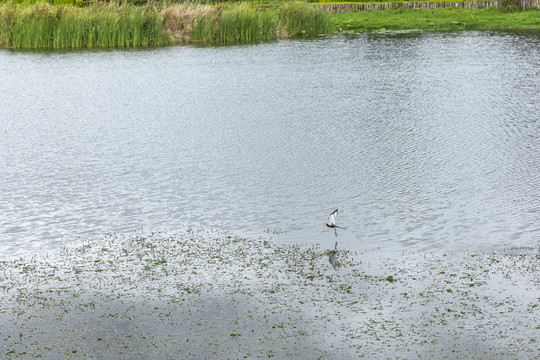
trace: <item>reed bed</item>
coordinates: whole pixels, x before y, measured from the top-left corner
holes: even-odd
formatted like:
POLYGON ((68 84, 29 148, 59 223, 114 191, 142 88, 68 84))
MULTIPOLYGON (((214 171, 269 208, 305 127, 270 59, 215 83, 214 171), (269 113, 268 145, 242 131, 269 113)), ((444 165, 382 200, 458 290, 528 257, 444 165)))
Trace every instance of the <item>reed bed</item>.
POLYGON ((165 3, 136 7, 131 5, 112 3, 98 3, 82 8, 69 5, 52 5, 46 2, 36 3, 18 3, 12 1, 0 3, 0 47, 13 48, 71 48, 160 46, 173 43, 226 44, 270 41, 279 38, 315 36, 333 30, 329 14, 305 2, 297 1, 286 2, 278 6, 259 6, 246 2, 211 4, 182 3, 170 5, 165 3))
POLYGON ((319 8, 300 1, 285 2, 280 8, 282 27, 288 32, 289 37, 310 36, 327 33, 334 29, 331 21, 330 16, 319 8))
POLYGON ((216 6, 213 11, 200 14, 195 17, 193 27, 190 38, 192 42, 225 44, 232 43, 244 43, 273 40, 277 37, 277 29, 279 20, 276 12, 266 9, 258 9, 246 3, 239 4, 224 4, 216 6))
POLYGON ((46 2, 17 2, 13 0, 0 1, 0 48, 53 48, 134 47, 157 46, 179 43, 218 44, 250 43, 285 38, 311 37, 336 31, 355 32, 365 32, 385 30, 406 30, 413 29, 434 31, 475 30, 536 30, 540 27, 538 12, 531 9, 507 14, 495 9, 407 9, 401 8, 382 11, 368 11, 331 14, 316 6, 303 1, 293 0, 280 3, 263 5, 251 2, 236 2, 212 4, 192 3, 170 4, 165 1, 150 3, 143 7, 131 5, 127 2, 121 4, 97 2, 83 8, 70 5, 52 5, 46 2))
POLYGON ((112 3, 108 4, 97 4, 82 9, 72 6, 59 5, 54 6, 47 3, 29 4, 3 3, 0 7, 0 46, 10 48, 60 48, 127 47, 158 46, 168 44, 169 40, 164 31, 163 22, 160 12, 151 7, 139 8, 123 6, 112 3))
POLYGON ((274 40, 280 38, 317 36, 315 35, 332 31, 332 25, 329 14, 305 2, 298 1, 284 2, 280 7, 271 7, 255 6, 247 2, 235 3, 225 3, 212 6, 208 5, 188 5, 182 4, 167 8, 163 12, 165 27, 174 41, 207 44, 220 44, 245 43, 274 40))

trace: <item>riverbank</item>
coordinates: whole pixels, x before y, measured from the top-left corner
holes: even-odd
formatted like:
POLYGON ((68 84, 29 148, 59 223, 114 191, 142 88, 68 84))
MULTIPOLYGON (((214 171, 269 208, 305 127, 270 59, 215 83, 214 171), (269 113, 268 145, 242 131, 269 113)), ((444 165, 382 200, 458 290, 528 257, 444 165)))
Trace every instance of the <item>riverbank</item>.
POLYGON ((459 253, 413 252, 389 258, 381 257, 376 249, 356 254, 341 249, 336 255, 341 266, 335 269, 330 263, 328 250, 313 246, 275 244, 271 238, 244 238, 222 231, 188 229, 184 231, 134 235, 110 235, 71 245, 46 255, 0 261, 0 356, 7 359, 42 358, 142 358, 165 359, 241 357, 255 358, 397 358, 499 358, 514 359, 535 357, 538 346, 538 329, 540 280, 538 275, 539 248, 520 248, 491 253, 459 253))
POLYGON ((389 30, 422 31, 461 31, 465 30, 474 31, 540 31, 540 11, 534 10, 506 13, 501 12, 497 7, 480 9, 453 8, 433 9, 414 9, 400 8, 385 10, 377 10, 342 12, 333 14, 333 20, 340 32, 384 32, 389 30))
MULTIPOLYGON (((142 47, 178 44, 224 44, 247 43, 290 38, 313 37, 317 35, 344 32, 370 32, 384 30, 444 31, 467 30, 514 31, 528 30, 540 31, 540 11, 533 9, 522 11, 503 12, 497 7, 471 9, 465 8, 421 9, 409 9, 401 3, 384 3, 393 8, 388 10, 335 12, 323 7, 342 5, 336 4, 310 4, 298 1, 292 1, 273 6, 258 6, 248 3, 224 3, 211 5, 181 4, 166 5, 160 4, 150 4, 143 7, 124 5, 98 3, 83 8, 45 3, 34 4, 7 2, 0 5, 0 48, 47 48, 142 47)), ((355 4, 345 6, 365 6, 355 4)))

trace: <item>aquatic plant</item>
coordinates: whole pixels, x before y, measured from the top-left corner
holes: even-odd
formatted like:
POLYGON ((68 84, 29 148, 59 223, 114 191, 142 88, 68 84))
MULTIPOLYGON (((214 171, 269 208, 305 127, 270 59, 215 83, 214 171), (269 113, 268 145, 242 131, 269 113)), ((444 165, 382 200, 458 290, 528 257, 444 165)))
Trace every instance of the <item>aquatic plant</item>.
MULTIPOLYGON (((157 46, 176 43, 221 44, 248 43, 286 38, 310 37, 335 31, 356 32, 385 32, 399 30, 431 30, 442 31, 465 30, 527 30, 540 28, 537 11, 529 10, 509 13, 514 0, 505 0, 503 8, 473 9, 406 9, 402 7, 389 10, 350 12, 331 14, 312 4, 296 0, 279 3, 272 2, 260 3, 247 2, 170 4, 165 0, 161 2, 148 2, 145 7, 114 3, 95 2, 83 7, 68 5, 31 0, 19 2, 11 0, 4 2, 0 2, 0 47, 19 48, 137 47, 142 46, 157 46)), ((73 3, 81 4, 80 0, 73 3)))
MULTIPOLYGON (((171 23, 177 24, 174 29, 184 29, 191 28, 189 41, 202 44, 213 43, 227 44, 234 43, 244 43, 273 40, 278 38, 314 36, 321 33, 329 32, 331 28, 330 15, 320 9, 301 1, 284 2, 280 7, 258 7, 246 2, 236 3, 226 3, 215 6, 202 5, 204 6, 187 7, 183 6, 184 14, 191 10, 191 19, 186 15, 175 14, 174 18, 187 17, 190 23, 179 26, 176 20, 171 23)), ((165 10, 167 16, 164 23, 169 24, 173 10, 165 10)), ((170 34, 175 32, 171 29, 170 34)), ((184 40, 186 36, 181 36, 184 40)))
POLYGON ((310 37, 330 32, 332 28, 332 24, 330 19, 330 15, 319 8, 302 1, 291 1, 283 3, 280 8, 281 26, 287 32, 289 37, 310 37))
POLYGON ((244 43, 276 39, 275 30, 277 26, 277 19, 273 13, 264 9, 258 9, 246 3, 239 3, 235 4, 222 4, 213 7, 213 11, 198 12, 193 20, 192 31, 190 35, 190 39, 195 42, 204 43, 244 43))
POLYGON ((278 21, 277 15, 274 11, 264 8, 258 8, 244 2, 242 3, 221 4, 213 7, 213 11, 198 12, 193 20, 190 40, 199 43, 218 43, 222 44, 231 43, 244 43, 273 40, 277 37, 276 32, 278 21))
POLYGON ((256 42, 274 40, 278 38, 315 36, 320 33, 331 31, 330 14, 305 2, 297 1, 286 2, 279 6, 262 6, 246 2, 234 2, 209 5, 193 4, 178 4, 170 5, 166 3, 148 5, 144 8, 110 3, 97 2, 83 8, 67 5, 75 3, 70 0, 62 0, 61 4, 52 5, 48 2, 26 3, 7 2, 0 5, 0 46, 12 48, 119 47, 157 46, 173 42, 180 43, 224 44, 256 42))
POLYGON ((172 6, 168 6, 163 9, 161 14, 163 18, 164 26, 166 32, 173 42, 179 42, 181 43, 190 41, 192 30, 193 32, 193 26, 196 19, 205 18, 215 11, 215 7, 208 5, 184 4, 177 4, 172 6))
POLYGON ((169 43, 169 39, 164 32, 161 14, 154 8, 148 7, 141 9, 114 4, 96 4, 83 9, 63 5, 53 6, 47 3, 40 3, 33 5, 7 3, 0 6, 0 46, 12 48, 45 48, 102 47, 124 47, 157 46, 169 43))

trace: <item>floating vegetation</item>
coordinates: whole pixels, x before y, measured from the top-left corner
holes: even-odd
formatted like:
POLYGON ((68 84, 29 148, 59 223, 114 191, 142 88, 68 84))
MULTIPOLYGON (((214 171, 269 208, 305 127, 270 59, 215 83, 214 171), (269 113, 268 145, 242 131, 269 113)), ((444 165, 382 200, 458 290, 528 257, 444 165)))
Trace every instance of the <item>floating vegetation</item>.
POLYGON ((336 271, 328 260, 328 250, 313 246, 275 244, 271 238, 243 238, 224 231, 189 229, 183 231, 136 235, 114 234, 70 245, 46 255, 0 261, 0 315, 2 319, 0 357, 8 359, 41 358, 189 358, 262 357, 291 358, 408 358, 412 357, 493 358, 534 357, 537 351, 539 306, 538 249, 522 249, 495 253, 449 254, 421 252, 380 259, 376 251, 359 254, 333 249, 341 264, 336 271))
POLYGON ((264 233, 271 234, 275 235, 284 234, 288 232, 279 228, 268 228, 264 229, 264 233))

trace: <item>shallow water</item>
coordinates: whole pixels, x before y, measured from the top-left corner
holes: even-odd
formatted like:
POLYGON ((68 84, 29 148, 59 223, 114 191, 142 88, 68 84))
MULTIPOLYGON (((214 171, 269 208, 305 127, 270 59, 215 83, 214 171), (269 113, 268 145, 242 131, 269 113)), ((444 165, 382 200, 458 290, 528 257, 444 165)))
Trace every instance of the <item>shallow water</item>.
POLYGON ((287 41, 249 46, 200 48, 176 47, 136 51, 22 52, 0 51, 0 257, 50 250, 68 242, 112 232, 143 231, 200 226, 257 234, 268 229, 278 241, 290 243, 317 243, 330 248, 338 239, 340 248, 360 250, 379 247, 381 252, 427 249, 455 250, 488 249, 537 244, 540 232, 540 39, 537 35, 467 33, 334 37, 308 41, 287 41), (323 223, 333 209, 339 208, 337 239, 323 223))
POLYGON ((540 290, 538 247, 521 248, 511 252, 467 253, 408 252, 385 258, 377 249, 360 253, 337 251, 341 266, 335 270, 320 246, 296 246, 277 244, 267 238, 238 238, 227 231, 185 231, 156 233, 145 236, 108 235, 70 245, 46 255, 0 261, 0 342, 7 359, 25 358, 56 359, 89 354, 96 359, 246 358, 301 359, 418 359, 533 359, 538 352, 538 294, 540 290))

